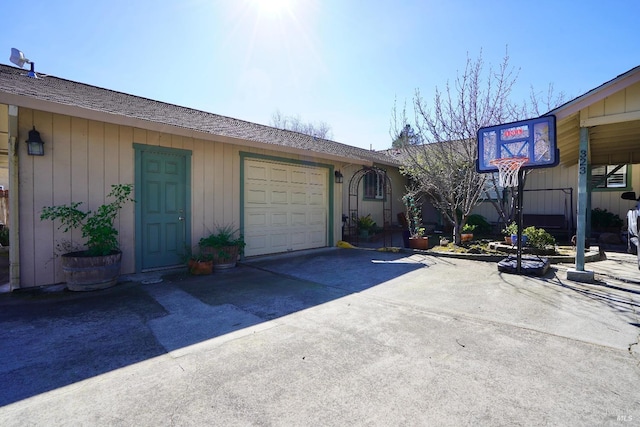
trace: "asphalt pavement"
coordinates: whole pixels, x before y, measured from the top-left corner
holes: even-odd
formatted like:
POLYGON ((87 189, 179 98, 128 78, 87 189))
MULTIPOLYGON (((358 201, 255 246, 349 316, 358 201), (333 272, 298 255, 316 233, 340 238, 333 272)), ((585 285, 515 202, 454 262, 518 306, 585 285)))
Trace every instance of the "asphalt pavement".
POLYGON ((114 288, 88 293, 72 293, 55 286, 35 292, 0 293, 0 426, 120 425, 124 426, 171 425, 185 426, 216 425, 330 426, 359 425, 637 425, 640 415, 640 348, 640 273, 631 254, 608 254, 608 260, 586 264, 595 271, 596 284, 568 282, 565 271, 573 265, 554 265, 543 278, 500 273, 494 263, 405 252, 398 253, 333 248, 248 261, 236 268, 208 276, 189 276, 181 271, 134 276, 114 288))

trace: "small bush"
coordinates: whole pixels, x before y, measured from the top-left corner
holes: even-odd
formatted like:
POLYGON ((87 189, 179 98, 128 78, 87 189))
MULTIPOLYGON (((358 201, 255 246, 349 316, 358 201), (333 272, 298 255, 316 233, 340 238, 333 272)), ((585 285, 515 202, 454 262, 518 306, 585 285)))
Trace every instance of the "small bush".
POLYGON ((624 221, 616 214, 605 209, 598 208, 594 208, 591 212, 591 227, 594 229, 620 228, 624 225, 624 221))
POLYGON ((541 228, 531 226, 523 229, 523 235, 527 235, 528 243, 531 247, 538 249, 545 249, 549 246, 554 246, 556 242, 554 237, 545 230, 541 228))
POLYGON ((0 231, 0 246, 9 246, 9 231, 8 227, 3 227, 0 231))

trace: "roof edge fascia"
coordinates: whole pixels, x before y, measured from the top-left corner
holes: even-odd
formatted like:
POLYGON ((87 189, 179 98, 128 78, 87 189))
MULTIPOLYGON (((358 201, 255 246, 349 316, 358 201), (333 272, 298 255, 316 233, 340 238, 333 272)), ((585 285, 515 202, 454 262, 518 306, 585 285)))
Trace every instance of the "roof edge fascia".
POLYGON ((245 147, 265 149, 273 151, 295 154, 308 158, 315 157, 338 162, 348 162, 371 166, 377 162, 298 148, 265 143, 256 141, 209 133, 172 125, 100 111, 44 100, 4 92, 0 92, 0 103, 10 105, 80 118, 164 133, 172 134, 197 139, 227 143, 245 147))
POLYGON ((595 103, 607 97, 636 83, 640 82, 640 66, 637 66, 613 79, 595 88, 555 109, 546 113, 555 115, 558 121, 562 120, 573 115, 595 103))

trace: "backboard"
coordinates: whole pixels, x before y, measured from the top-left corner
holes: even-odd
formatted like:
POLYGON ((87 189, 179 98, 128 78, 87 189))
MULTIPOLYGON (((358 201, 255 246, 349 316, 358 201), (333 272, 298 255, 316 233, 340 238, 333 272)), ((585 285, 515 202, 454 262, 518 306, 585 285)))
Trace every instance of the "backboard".
POLYGON ((559 163, 559 151, 556 145, 556 116, 550 115, 532 119, 478 129, 477 139, 478 143, 478 158, 476 164, 476 170, 480 173, 498 172, 498 166, 491 161, 505 158, 524 157, 528 159, 521 167, 525 169, 553 167, 559 163))

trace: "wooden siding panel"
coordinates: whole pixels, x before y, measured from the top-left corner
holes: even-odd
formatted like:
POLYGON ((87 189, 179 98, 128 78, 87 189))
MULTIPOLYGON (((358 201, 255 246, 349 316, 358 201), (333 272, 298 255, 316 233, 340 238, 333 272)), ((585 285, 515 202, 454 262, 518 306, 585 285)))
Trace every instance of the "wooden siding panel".
POLYGON ((88 126, 87 155, 87 165, 88 167, 86 180, 88 188, 88 202, 84 208, 94 210, 104 202, 106 193, 105 187, 108 185, 105 181, 104 175, 106 158, 105 160, 106 151, 104 145, 104 124, 99 122, 89 121, 88 126))
POLYGON ((626 95, 625 112, 629 112, 640 111, 640 83, 636 83, 636 84, 626 89, 626 95))
MULTIPOLYGON (((36 232, 34 231, 41 228, 43 224, 39 217, 42 207, 53 205, 53 158, 51 148, 51 142, 53 138, 53 114, 34 110, 33 117, 33 124, 39 132, 45 143, 45 156, 26 156, 33 170, 32 204, 33 208, 29 212, 31 216, 26 225, 33 230, 33 254, 35 258, 54 260, 54 254, 47 244, 52 241, 54 234, 53 228, 49 226, 44 230, 36 232), (46 146, 49 141, 49 147, 46 146)), ((41 264, 34 264, 33 269, 33 279, 36 284, 52 280, 55 270, 54 261, 41 264)), ((26 230, 22 223, 25 218, 25 212, 21 212, 21 231, 26 230)))
POLYGON ((214 203, 212 214, 212 218, 220 223, 222 223, 224 215, 224 199, 222 198, 224 194, 224 164, 225 164, 223 143, 215 143, 212 164, 214 169, 215 175, 214 181, 212 187, 213 193, 216 197, 216 201, 214 203))
MULTIPOLYGON (((70 195, 70 189, 72 184, 71 165, 71 149, 72 127, 71 117, 55 114, 53 122, 52 160, 54 167, 52 179, 53 185, 53 198, 52 205, 68 204, 72 202, 70 195)), ((59 257, 56 257, 54 263, 55 268, 54 277, 44 282, 49 283, 56 283, 64 281, 64 277, 61 264, 59 257)), ((55 247, 57 243, 69 238, 64 233, 56 228, 53 242, 51 242, 50 247, 55 247)))
MULTIPOLYGON (((118 183, 126 184, 135 182, 135 158, 133 146, 134 141, 133 137, 134 133, 133 128, 129 127, 119 127, 118 132, 117 141, 113 141, 113 146, 118 148, 117 156, 112 160, 118 164, 110 164, 109 167, 118 172, 118 183)), ((135 271, 135 215, 136 203, 128 203, 122 209, 118 217, 119 239, 121 251, 126 255, 123 256, 121 268, 122 273, 131 273, 135 271)), ((134 200, 136 197, 136 190, 134 187, 134 200)))
POLYGON ((212 219, 207 217, 204 204, 204 195, 207 188, 204 182, 206 160, 203 154, 204 148, 204 142, 201 140, 194 140, 193 146, 192 167, 192 180, 193 184, 192 189, 192 244, 197 251, 197 244, 200 238, 205 236, 207 223, 212 219))
POLYGON ((625 91, 616 92, 616 93, 604 99, 604 105, 605 107, 604 114, 607 115, 619 114, 625 112, 625 91))

